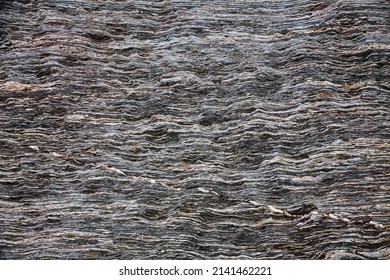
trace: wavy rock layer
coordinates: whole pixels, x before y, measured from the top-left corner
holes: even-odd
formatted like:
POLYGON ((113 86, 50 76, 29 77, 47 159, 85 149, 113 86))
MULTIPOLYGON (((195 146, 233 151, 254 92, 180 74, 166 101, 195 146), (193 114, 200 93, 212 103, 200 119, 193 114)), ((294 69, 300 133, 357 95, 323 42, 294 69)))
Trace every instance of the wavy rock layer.
POLYGON ((62 0, 58 1, 1 1, 0 28, 0 258, 5 259, 235 259, 390 259, 390 65, 390 2, 381 0, 349 1, 315 0, 281 1, 96 1, 62 0))

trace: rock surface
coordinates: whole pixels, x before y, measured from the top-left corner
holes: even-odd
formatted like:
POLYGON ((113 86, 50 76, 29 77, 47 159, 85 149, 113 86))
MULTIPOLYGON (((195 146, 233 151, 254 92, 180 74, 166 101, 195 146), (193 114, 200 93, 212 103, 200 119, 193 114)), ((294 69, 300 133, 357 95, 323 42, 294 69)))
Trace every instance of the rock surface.
POLYGON ((166 1, 0 1, 0 259, 361 259, 390 259, 390 65, 390 4, 387 0, 213 1, 180 0, 166 1))

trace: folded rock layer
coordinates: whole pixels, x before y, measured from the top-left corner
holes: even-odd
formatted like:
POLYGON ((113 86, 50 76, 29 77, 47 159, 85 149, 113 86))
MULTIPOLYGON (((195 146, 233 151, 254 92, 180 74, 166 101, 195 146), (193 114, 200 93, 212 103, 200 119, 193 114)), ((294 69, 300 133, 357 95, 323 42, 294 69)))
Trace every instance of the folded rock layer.
POLYGON ((388 1, 375 0, 223 1, 176 0, 168 1, 100 1, 61 0, 57 1, 0 1, 0 259, 390 259, 390 65, 390 6, 388 1))

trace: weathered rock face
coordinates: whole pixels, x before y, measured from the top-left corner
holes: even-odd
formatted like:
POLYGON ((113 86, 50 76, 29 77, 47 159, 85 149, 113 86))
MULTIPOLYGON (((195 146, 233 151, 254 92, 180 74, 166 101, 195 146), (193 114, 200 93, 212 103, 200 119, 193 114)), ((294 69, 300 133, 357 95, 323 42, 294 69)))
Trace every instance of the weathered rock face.
POLYGON ((389 1, 353 1, 312 0, 290 1, 69 1, 1 1, 0 20, 0 259, 212 259, 216 258, 319 259, 390 258, 390 84, 389 1))

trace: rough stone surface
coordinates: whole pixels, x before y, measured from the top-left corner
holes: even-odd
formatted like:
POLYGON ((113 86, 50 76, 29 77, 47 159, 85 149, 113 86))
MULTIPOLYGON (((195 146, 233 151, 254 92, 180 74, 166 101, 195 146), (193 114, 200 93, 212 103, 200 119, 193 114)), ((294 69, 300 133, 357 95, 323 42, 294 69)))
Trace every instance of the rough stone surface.
POLYGON ((0 259, 341 259, 390 259, 390 65, 390 4, 387 0, 213 1, 180 0, 166 1, 0 1, 0 259))

